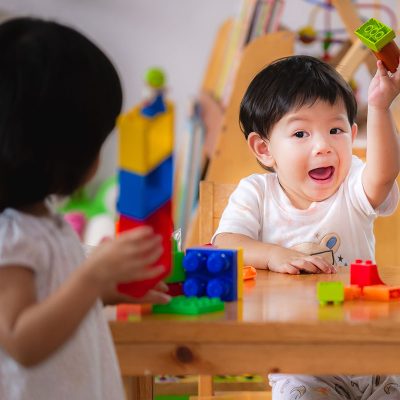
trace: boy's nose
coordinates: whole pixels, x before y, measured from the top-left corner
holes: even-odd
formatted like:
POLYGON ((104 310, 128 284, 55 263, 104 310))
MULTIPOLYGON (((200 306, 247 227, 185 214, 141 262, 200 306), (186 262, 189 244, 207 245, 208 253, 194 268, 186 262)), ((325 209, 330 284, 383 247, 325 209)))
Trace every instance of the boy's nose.
POLYGON ((326 154, 328 154, 332 152, 331 146, 329 142, 330 141, 323 137, 319 137, 315 139, 313 147, 313 151, 315 155, 326 154))

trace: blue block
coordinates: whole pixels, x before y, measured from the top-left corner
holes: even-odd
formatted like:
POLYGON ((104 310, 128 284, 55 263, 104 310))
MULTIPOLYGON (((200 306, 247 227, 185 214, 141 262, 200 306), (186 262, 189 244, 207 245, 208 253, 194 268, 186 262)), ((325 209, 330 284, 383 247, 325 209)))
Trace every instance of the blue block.
POLYGON ((193 296, 200 297, 204 296, 213 297, 217 297, 224 301, 233 301, 238 299, 238 286, 237 272, 238 268, 237 261, 237 250, 218 249, 205 247, 203 248, 191 248, 186 250, 186 254, 183 260, 183 265, 186 272, 186 279, 183 285, 183 291, 186 296, 193 296))
POLYGON ((166 107, 163 94, 158 94, 152 102, 142 107, 141 112, 142 115, 147 117, 152 118, 161 113, 163 113, 166 111, 166 107))
POLYGON ((143 220, 172 198, 172 193, 173 157, 169 157, 147 175, 142 175, 120 169, 119 172, 119 195, 117 203, 117 209, 119 213, 135 219, 143 220))

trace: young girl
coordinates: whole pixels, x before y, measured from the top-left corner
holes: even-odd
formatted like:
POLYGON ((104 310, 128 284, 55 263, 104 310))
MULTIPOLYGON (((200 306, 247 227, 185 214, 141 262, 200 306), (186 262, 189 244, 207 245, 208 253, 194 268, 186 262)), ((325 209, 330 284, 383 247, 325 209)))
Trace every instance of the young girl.
MULTIPOLYGON (((117 282, 151 279, 163 271, 163 266, 149 267, 162 253, 161 239, 147 227, 138 228, 102 245, 86 260, 77 237, 68 224, 48 207, 46 200, 50 194, 68 195, 89 180, 96 171, 101 146, 112 129, 121 107, 122 95, 118 76, 110 61, 96 46, 76 31, 56 23, 26 18, 9 21, 0 26, 0 399, 124 399, 122 385, 110 333, 102 312, 102 299, 127 300, 118 295, 115 289, 117 282)), ((154 289, 145 300, 168 301, 169 297, 154 289)))
MULTIPOLYGON (((395 210, 398 200, 398 189, 395 182, 400 166, 399 140, 389 109, 392 102, 400 92, 400 70, 390 76, 379 60, 377 73, 371 82, 368 95, 367 152, 366 164, 352 155, 352 144, 357 133, 355 98, 349 86, 333 68, 319 60, 306 56, 293 56, 276 61, 261 71, 252 81, 243 98, 240 111, 240 122, 249 146, 259 162, 269 170, 271 174, 255 174, 242 180, 231 197, 212 241, 219 247, 234 246, 243 247, 245 263, 256 267, 289 274, 298 274, 302 271, 310 273, 335 273, 335 266, 346 266, 356 259, 374 259, 374 246, 373 223, 378 215, 388 215, 395 210)), ((328 400, 351 399, 400 399, 400 381, 398 377, 363 376, 315 377, 276 374, 270 376, 274 399, 294 399, 311 400, 324 398, 328 400)))

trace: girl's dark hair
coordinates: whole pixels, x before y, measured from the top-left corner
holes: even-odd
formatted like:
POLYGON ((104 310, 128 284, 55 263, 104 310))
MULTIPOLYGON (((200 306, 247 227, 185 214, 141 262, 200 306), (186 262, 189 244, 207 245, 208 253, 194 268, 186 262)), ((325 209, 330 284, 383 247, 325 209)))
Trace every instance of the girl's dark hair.
POLYGON ((310 56, 299 55, 282 58, 275 61, 258 73, 250 84, 241 102, 239 119, 241 128, 245 136, 246 140, 251 132, 256 132, 262 137, 268 139, 273 126, 287 113, 292 109, 314 104, 318 100, 326 101, 333 105, 337 100, 342 100, 346 108, 350 124, 354 124, 357 111, 357 104, 352 89, 334 68, 322 61, 310 56))
POLYGON ((122 105, 122 90, 116 70, 102 51, 81 34, 72 29, 57 23, 29 18, 19 18, 0 24, 0 209, 29 205, 43 200, 50 194, 69 195, 80 186, 97 158, 102 144, 114 126, 122 105))

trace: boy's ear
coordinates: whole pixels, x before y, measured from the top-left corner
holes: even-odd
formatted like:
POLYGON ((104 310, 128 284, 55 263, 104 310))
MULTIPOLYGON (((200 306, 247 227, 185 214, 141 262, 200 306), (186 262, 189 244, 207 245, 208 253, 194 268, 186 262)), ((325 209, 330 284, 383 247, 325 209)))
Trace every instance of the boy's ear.
POLYGON ((274 159, 271 154, 270 148, 270 144, 269 140, 262 138, 259 134, 255 132, 251 132, 248 136, 247 141, 249 147, 260 163, 267 167, 273 168, 275 163, 274 159))
POLYGON ((352 143, 354 143, 354 141, 357 135, 358 131, 358 125, 355 123, 354 122, 351 128, 352 134, 352 143))

